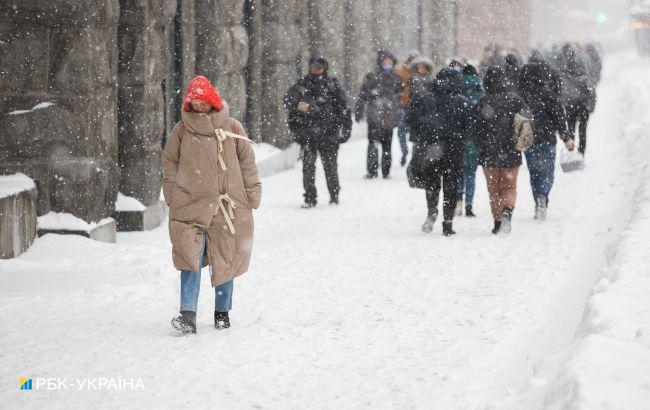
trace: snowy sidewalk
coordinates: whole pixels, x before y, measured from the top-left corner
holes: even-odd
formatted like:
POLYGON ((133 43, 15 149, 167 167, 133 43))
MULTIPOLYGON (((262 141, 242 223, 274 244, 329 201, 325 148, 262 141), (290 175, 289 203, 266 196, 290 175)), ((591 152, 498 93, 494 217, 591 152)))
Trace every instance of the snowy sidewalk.
MULTIPOLYGON (((591 126, 586 171, 565 175, 558 169, 546 224, 533 221, 533 202, 524 166, 520 174, 518 203, 510 237, 493 237, 484 179, 479 168, 474 220, 459 218, 455 221, 456 237, 443 238, 439 221, 430 236, 419 232, 426 215, 424 191, 408 189, 404 169, 394 165, 391 180, 364 180, 366 142, 357 140, 344 145, 340 154, 341 206, 329 207, 321 167, 317 168, 320 203, 315 210, 301 210, 301 173, 299 167, 264 180, 263 206, 256 214, 256 233, 251 270, 235 283, 232 329, 217 333, 212 327, 213 294, 205 273, 198 314, 198 334, 194 337, 176 337, 168 322, 177 310, 179 279, 172 266, 166 226, 151 232, 118 234, 117 244, 98 243, 79 237, 44 236, 20 259, 0 262, 0 321, 5 326, 0 342, 0 408, 105 408, 407 408, 476 409, 509 407, 533 387, 541 393, 530 399, 537 407, 564 357, 558 353, 572 342, 589 294, 606 263, 605 250, 623 226, 621 211, 635 189, 610 109, 625 109, 605 91, 599 95, 599 105, 591 126), (141 378, 144 391, 19 391, 20 377, 74 378, 78 377, 141 378)), ((617 80, 609 63, 604 74, 605 82, 617 80)), ((400 148, 394 141, 395 159, 400 148)))

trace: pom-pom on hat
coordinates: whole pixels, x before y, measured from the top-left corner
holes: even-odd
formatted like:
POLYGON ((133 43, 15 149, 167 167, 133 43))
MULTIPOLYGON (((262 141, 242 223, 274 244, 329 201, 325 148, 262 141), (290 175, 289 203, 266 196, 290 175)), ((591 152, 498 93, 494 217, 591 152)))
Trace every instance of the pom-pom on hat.
POLYGON ((190 100, 195 99, 199 99, 206 102, 220 112, 223 107, 223 102, 219 94, 206 77, 202 76, 197 76, 191 81, 185 94, 183 108, 184 106, 185 111, 190 111, 190 100))

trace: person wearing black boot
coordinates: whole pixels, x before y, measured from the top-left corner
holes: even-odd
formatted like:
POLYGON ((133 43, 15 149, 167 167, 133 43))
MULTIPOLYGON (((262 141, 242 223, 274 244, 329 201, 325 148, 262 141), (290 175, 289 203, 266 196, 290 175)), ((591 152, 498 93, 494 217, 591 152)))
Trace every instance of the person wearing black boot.
POLYGON ((403 88, 401 76, 394 70, 397 60, 393 54, 384 50, 380 50, 377 55, 377 67, 375 71, 367 74, 361 87, 355 109, 355 121, 361 121, 366 115, 368 126, 368 138, 369 142, 367 156, 367 179, 378 177, 379 161, 379 151, 376 144, 381 144, 382 155, 381 160, 381 171, 384 179, 389 178, 392 158, 391 150, 393 130, 398 124, 401 111, 401 107, 403 88))
POLYGON ((229 327, 228 313, 232 306, 233 280, 248 270, 252 249, 254 226, 253 209, 259 208, 262 189, 252 146, 241 123, 230 116, 228 106, 206 77, 198 76, 191 81, 183 101, 180 122, 176 124, 167 140, 162 154, 163 190, 165 201, 169 208, 169 229, 174 267, 180 271, 180 315, 171 320, 172 327, 182 333, 197 333, 196 318, 202 268, 209 265, 211 284, 215 289, 214 325, 218 329, 229 327))
POLYGON ((309 67, 309 73, 290 88, 284 98, 284 105, 288 112, 288 124, 290 129, 294 134, 295 141, 300 144, 302 149, 304 200, 303 208, 312 208, 316 206, 317 200, 317 193, 315 183, 316 162, 318 154, 320 154, 326 178, 327 185, 330 196, 330 204, 337 205, 339 201, 340 186, 338 172, 338 155, 339 145, 350 138, 352 123, 351 114, 347 105, 347 99, 342 88, 336 79, 328 75, 329 63, 321 55, 310 58, 309 67))
POLYGON ((511 229, 511 221, 517 194, 516 188, 518 171, 522 161, 521 152, 517 150, 513 136, 515 115, 526 108, 523 100, 517 95, 508 91, 505 73, 499 68, 494 67, 488 69, 484 80, 486 95, 482 97, 474 108, 476 117, 476 126, 473 131, 473 137, 479 152, 479 162, 483 169, 486 179, 494 223, 492 233, 496 234, 500 232, 508 233, 511 229))
POLYGON ((428 212, 427 218, 422 227, 423 232, 427 233, 431 232, 438 214, 439 189, 443 188, 443 235, 448 236, 455 234, 452 226, 456 201, 456 195, 462 174, 462 165, 464 149, 464 138, 472 126, 473 120, 470 101, 461 95, 461 75, 454 69, 444 68, 437 75, 435 81, 430 84, 428 92, 417 94, 413 96, 407 117, 408 122, 417 142, 408 171, 411 186, 425 189, 428 212))

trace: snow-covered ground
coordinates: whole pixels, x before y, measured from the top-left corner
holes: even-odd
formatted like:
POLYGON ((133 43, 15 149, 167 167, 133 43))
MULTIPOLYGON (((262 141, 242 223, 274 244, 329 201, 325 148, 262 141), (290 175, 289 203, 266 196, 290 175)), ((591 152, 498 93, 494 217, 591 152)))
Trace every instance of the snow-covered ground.
POLYGON ((5 408, 304 408, 433 408, 437 409, 644 408, 650 401, 648 362, 650 325, 647 230, 650 213, 647 130, 650 95, 647 74, 650 64, 621 55, 607 59, 597 110, 591 122, 586 170, 564 175, 559 169, 546 224, 532 220, 533 203, 524 166, 519 178, 519 199, 510 237, 493 237, 484 178, 479 174, 475 206, 478 219, 457 218, 455 238, 442 237, 439 222, 430 236, 419 231, 426 214, 424 191, 408 189, 403 169, 394 165, 391 180, 364 180, 366 142, 352 141, 342 147, 340 161, 342 188, 340 207, 329 207, 322 171, 318 169, 320 205, 311 211, 301 210, 301 173, 299 167, 265 179, 263 205, 256 213, 256 237, 251 271, 236 281, 231 329, 217 333, 212 327, 213 294, 204 275, 196 336, 176 336, 168 323, 178 307, 179 274, 172 267, 166 226, 144 233, 119 233, 117 244, 98 243, 81 237, 48 235, 38 239, 30 250, 16 259, 0 262, 0 407, 5 408), (18 390, 19 378, 138 378, 144 390, 18 390))

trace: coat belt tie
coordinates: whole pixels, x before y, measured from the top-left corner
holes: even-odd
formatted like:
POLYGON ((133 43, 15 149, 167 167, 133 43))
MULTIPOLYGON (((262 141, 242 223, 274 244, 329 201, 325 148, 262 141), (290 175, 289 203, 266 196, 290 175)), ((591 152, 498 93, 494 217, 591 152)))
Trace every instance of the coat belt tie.
POLYGON ((227 195, 229 194, 224 194, 220 196, 218 203, 219 205, 219 210, 224 214, 224 218, 227 224, 232 235, 235 235, 235 230, 233 222, 234 218, 235 220, 234 210, 236 206, 235 202, 227 195))

